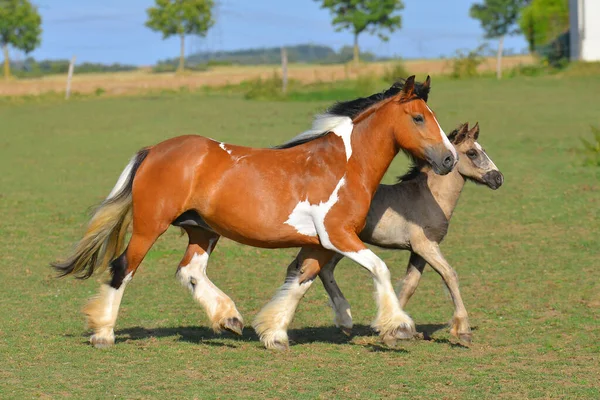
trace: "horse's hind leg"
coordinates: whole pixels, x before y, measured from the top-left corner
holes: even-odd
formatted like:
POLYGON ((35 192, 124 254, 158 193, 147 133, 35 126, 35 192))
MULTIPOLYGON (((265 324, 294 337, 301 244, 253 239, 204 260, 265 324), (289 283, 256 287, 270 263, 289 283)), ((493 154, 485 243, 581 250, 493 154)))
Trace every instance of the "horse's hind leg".
POLYGON ((330 299, 330 305, 334 312, 334 324, 342 330, 348 336, 351 334, 353 325, 352 317, 349 304, 336 282, 334 275, 334 270, 343 257, 343 256, 336 254, 321 270, 319 273, 319 277, 330 299))
POLYGON ((182 285, 190 290, 193 296, 205 309, 211 322, 211 326, 214 331, 219 333, 224 329, 240 335, 243 329, 243 319, 232 300, 211 282, 206 273, 208 259, 218 240, 220 235, 199 228, 185 228, 189 238, 189 243, 185 254, 178 268, 177 275, 182 285))
POLYGON ((114 330, 122 297, 127 284, 132 278, 144 257, 159 235, 163 233, 164 229, 151 234, 146 234, 134 231, 127 248, 123 254, 112 262, 110 266, 112 278, 109 282, 102 285, 99 294, 88 302, 83 311, 87 318, 87 326, 94 331, 89 341, 97 348, 107 347, 113 344, 115 339, 114 330))
POLYGON ((292 320, 299 302, 309 288, 321 269, 332 258, 333 252, 320 248, 303 248, 292 265, 288 267, 285 283, 279 289, 270 302, 261 309, 255 318, 253 326, 266 348, 284 350, 288 348, 288 340, 287 329, 292 320))

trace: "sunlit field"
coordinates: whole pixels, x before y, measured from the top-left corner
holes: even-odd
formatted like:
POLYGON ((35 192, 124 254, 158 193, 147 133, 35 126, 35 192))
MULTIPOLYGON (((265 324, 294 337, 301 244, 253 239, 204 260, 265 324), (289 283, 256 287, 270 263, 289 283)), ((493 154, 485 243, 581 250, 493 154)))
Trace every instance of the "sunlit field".
MULTIPOLYGON (((407 309, 425 338, 386 347, 368 327, 375 314, 372 280, 366 271, 346 260, 336 270, 339 283, 353 308, 355 335, 349 338, 334 328, 324 289, 316 282, 301 303, 290 331, 291 346, 288 352, 265 351, 249 324, 283 281, 285 269, 297 250, 261 250, 222 240, 210 259, 208 273, 212 280, 235 301, 247 324, 242 337, 213 334, 201 308, 173 277, 187 242, 174 227, 160 238, 127 288, 116 329, 117 345, 102 351, 90 346, 80 310, 105 277, 97 275, 86 281, 56 278, 47 264, 65 255, 84 230, 89 208, 107 196, 130 157, 142 147, 176 135, 195 133, 227 142, 252 146, 269 146, 283 142, 310 126, 312 115, 328 105, 324 102, 278 102, 248 101, 237 95, 183 93, 166 95, 21 102, 0 104, 0 283, 0 398, 293 398, 600 398, 600 169, 582 166, 579 137, 589 137, 591 124, 600 126, 599 99, 600 77, 548 78, 496 80, 482 78, 462 81, 434 80, 429 103, 447 132, 462 122, 481 123, 480 142, 505 176, 505 184, 497 191, 471 184, 465 187, 442 250, 460 276, 461 290, 474 328, 472 345, 467 348, 448 335, 453 307, 439 277, 429 267, 407 309)), ((373 249, 388 263, 395 283, 402 278, 409 255, 405 252, 373 249)), ((404 155, 399 155, 383 181, 389 183, 408 167, 404 155)))

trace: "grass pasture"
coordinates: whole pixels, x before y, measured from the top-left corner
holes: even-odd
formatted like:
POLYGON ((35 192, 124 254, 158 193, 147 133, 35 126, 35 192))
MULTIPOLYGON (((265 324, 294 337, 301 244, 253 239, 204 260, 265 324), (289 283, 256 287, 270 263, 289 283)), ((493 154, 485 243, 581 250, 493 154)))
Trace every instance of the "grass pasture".
MULTIPOLYGON (((83 281, 54 279, 47 263, 65 254, 82 232, 89 207, 106 197, 129 158, 139 148, 179 134, 198 133, 227 142, 266 147, 283 141, 308 127, 312 115, 328 104, 321 102, 273 102, 245 101, 240 96, 184 93, 176 95, 76 99, 72 101, 26 101, 21 104, 0 104, 0 285, 0 398, 193 398, 204 399, 219 398, 600 398, 600 169, 580 166, 578 137, 590 135, 589 124, 600 125, 598 109, 599 77, 459 81, 434 80, 430 103, 447 132, 461 121, 480 122, 480 141, 505 175, 505 185, 497 191, 467 184, 442 249, 459 274, 463 295, 474 329, 474 343, 468 348, 454 342, 447 329, 453 308, 439 278, 429 267, 407 310, 430 339, 404 342, 393 348, 382 346, 367 326, 376 313, 369 274, 346 260, 337 270, 339 282, 353 308, 356 335, 349 339, 333 328, 324 290, 316 282, 301 303, 290 331, 291 351, 282 353, 263 350, 251 328, 246 327, 243 337, 209 332, 203 311, 173 277, 187 241, 171 228, 157 243, 126 290, 116 331, 118 344, 104 351, 89 347, 80 310, 86 299, 97 292, 102 276, 83 281)), ((296 250, 259 250, 222 240, 209 261, 209 274, 213 282, 233 298, 248 325, 278 287, 296 250)), ((408 257, 406 252, 375 250, 389 265, 395 282, 402 277, 408 257)), ((407 167, 400 155, 383 181, 390 182, 407 167)))

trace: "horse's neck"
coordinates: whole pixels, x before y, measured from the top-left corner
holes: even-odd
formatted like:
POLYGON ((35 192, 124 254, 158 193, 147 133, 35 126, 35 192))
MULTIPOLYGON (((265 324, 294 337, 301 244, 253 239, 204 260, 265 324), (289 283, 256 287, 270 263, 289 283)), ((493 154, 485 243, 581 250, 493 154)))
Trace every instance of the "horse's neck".
POLYGON ((444 213, 448 221, 451 218, 465 184, 465 178, 460 174, 456 168, 446 175, 442 176, 435 174, 431 168, 426 168, 422 171, 426 174, 427 180, 427 186, 436 201, 444 213))
POLYGON ((353 151, 352 156, 349 161, 349 167, 353 170, 359 172, 362 185, 372 193, 374 193, 388 168, 399 150, 398 146, 393 135, 393 129, 383 124, 375 124, 371 115, 355 125, 352 134, 352 147, 353 151))

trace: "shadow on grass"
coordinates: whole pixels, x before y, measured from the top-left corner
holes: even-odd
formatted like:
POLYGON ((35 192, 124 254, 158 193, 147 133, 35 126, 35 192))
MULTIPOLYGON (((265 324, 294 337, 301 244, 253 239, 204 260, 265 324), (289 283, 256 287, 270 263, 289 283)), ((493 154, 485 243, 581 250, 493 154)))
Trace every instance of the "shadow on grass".
MULTIPOLYGON (((252 328, 245 328, 243 336, 239 336, 229 332, 217 334, 207 327, 197 326, 182 326, 178 327, 167 327, 153 328, 133 327, 115 331, 117 343, 122 342, 167 337, 178 337, 178 340, 190 343, 221 347, 237 347, 222 340, 226 339, 247 343, 260 341, 252 328)), ((332 326, 308 327, 289 330, 290 345, 294 346, 315 343, 346 344, 367 347, 373 351, 384 352, 406 352, 406 350, 398 348, 393 348, 377 343, 357 343, 352 341, 353 337, 377 336, 370 326, 358 324, 353 327, 351 336, 344 335, 339 328, 332 326)), ((448 326, 444 324, 427 324, 425 325, 417 325, 417 331, 423 333, 423 340, 432 340, 430 335, 448 326)), ((455 347, 456 345, 447 340, 435 340, 436 343, 445 343, 455 347)))

